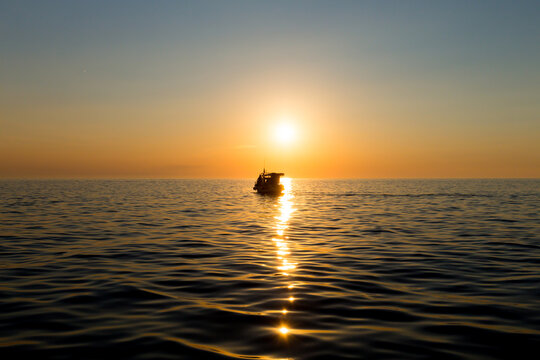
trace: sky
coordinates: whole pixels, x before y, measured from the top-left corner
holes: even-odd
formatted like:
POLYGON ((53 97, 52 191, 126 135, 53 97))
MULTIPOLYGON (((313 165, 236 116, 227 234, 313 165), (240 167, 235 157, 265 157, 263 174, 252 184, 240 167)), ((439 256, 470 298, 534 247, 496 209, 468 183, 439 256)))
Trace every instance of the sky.
POLYGON ((264 166, 270 171, 283 171, 290 177, 327 178, 447 178, 540 177, 540 1, 525 1, 96 1, 4 1, 0 3, 0 178, 255 178, 264 166), (290 128, 288 142, 275 128, 290 128))

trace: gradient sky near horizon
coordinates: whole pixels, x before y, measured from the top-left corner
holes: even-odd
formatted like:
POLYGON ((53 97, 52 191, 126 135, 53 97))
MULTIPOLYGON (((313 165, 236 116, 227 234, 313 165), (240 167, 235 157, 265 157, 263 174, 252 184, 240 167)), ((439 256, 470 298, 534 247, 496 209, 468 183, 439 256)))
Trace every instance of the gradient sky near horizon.
POLYGON ((282 171, 293 177, 356 177, 360 178, 413 177, 540 177, 540 1, 207 1, 5 1, 0 3, 0 178, 110 178, 255 177, 265 162, 267 169, 282 171), (285 118, 295 129, 296 137, 286 145, 271 137, 274 127, 285 118))

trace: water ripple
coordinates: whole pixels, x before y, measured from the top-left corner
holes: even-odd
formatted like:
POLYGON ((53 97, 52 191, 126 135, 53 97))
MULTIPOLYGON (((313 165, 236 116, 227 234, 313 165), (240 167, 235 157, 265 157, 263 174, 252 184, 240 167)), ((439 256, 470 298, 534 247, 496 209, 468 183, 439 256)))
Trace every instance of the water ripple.
POLYGON ((540 345, 540 182, 536 180, 288 180, 283 197, 264 197, 251 193, 251 181, 206 180, 74 181, 0 181, 0 350, 3 360, 27 355, 53 358, 318 359, 426 359, 533 359, 540 345))

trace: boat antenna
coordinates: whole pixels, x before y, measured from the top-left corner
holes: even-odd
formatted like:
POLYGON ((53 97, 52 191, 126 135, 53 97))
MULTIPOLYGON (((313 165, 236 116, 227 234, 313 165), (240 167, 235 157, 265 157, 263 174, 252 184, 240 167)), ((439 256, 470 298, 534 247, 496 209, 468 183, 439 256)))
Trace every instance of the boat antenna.
POLYGON ((263 173, 265 173, 265 167, 266 159, 264 156, 263 165, 263 173))

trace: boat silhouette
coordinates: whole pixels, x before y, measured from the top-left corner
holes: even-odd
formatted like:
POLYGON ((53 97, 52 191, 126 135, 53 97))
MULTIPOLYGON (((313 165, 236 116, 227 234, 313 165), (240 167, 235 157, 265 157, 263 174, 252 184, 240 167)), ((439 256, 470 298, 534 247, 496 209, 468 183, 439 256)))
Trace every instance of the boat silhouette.
POLYGON ((284 190, 284 185, 280 184, 280 177, 285 175, 282 173, 277 173, 273 172, 267 174, 264 168, 262 173, 260 173, 254 185, 253 190, 255 190, 260 194, 281 194, 284 190))

